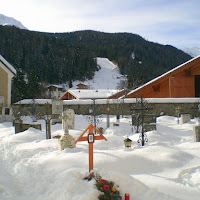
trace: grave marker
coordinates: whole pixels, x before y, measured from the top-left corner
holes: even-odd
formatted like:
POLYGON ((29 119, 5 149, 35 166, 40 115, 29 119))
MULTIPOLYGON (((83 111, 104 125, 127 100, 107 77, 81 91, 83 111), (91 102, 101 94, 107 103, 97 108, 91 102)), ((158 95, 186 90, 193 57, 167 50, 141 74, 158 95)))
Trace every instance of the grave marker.
MULTIPOLYGON (((54 115, 58 115, 58 116, 62 114, 63 110, 63 101, 59 99, 53 99, 52 102, 52 114, 54 115)), ((62 121, 62 119, 60 119, 59 117, 57 118, 52 119, 52 124, 59 123, 63 122, 62 121)))
POLYGON ((76 140, 75 143, 79 142, 80 141, 88 141, 89 145, 89 173, 92 169, 93 171, 93 144, 95 141, 96 140, 101 140, 103 139, 107 141, 107 140, 100 132, 96 127, 91 124, 90 124, 76 140), (83 135, 88 131, 89 131, 88 135, 86 136, 83 135), (97 134, 100 134, 98 135, 94 135, 94 131, 96 131, 97 134))
POLYGON ((44 114, 38 113, 37 115, 37 119, 44 119, 46 123, 46 139, 51 139, 51 120, 57 118, 58 118, 59 115, 57 114, 52 114, 51 108, 51 104, 47 103, 45 103, 45 112, 44 114))
POLYGON ((75 117, 74 110, 70 109, 66 110, 62 113, 62 116, 60 116, 60 119, 62 119, 62 122, 64 131, 64 135, 60 137, 59 141, 59 145, 58 149, 61 151, 68 147, 69 148, 73 148, 77 145, 75 145, 75 140, 73 136, 69 135, 69 128, 74 128, 74 121, 75 117))

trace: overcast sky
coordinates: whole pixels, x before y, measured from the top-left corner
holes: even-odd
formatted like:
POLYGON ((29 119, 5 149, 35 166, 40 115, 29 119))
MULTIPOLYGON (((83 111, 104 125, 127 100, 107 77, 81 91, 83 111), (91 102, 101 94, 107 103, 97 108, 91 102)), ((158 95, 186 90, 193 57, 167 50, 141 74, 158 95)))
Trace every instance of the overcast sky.
POLYGON ((2 0, 0 4, 0 13, 9 17, 12 17, 19 21, 30 30, 46 32, 68 32, 87 29, 108 32, 128 32, 138 34, 145 38, 145 39, 163 44, 169 44, 178 47, 200 47, 200 0, 2 0))

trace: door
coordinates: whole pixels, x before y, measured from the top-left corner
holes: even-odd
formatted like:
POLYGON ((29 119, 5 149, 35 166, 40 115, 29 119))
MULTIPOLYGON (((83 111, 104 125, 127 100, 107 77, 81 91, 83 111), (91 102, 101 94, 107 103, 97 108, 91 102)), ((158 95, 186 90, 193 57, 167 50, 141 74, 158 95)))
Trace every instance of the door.
POLYGON ((200 75, 195 75, 195 97, 200 97, 200 75))

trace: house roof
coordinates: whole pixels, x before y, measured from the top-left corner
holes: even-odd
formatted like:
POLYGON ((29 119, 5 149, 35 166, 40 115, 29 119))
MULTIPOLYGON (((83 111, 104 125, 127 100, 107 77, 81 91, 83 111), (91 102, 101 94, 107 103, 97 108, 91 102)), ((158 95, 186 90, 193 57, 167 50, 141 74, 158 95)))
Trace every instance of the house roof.
MULTIPOLYGON (((128 93, 127 96, 128 96, 133 93, 134 93, 139 90, 143 88, 152 84, 154 84, 166 78, 167 78, 173 74, 174 76, 177 72, 178 73, 183 70, 185 70, 191 67, 192 66, 188 64, 190 64, 197 61, 198 62, 200 63, 200 56, 198 56, 174 68, 158 77, 157 77, 154 79, 135 89, 128 93)), ((121 97, 122 98, 125 96, 121 97)))
POLYGON ((14 75, 18 74, 16 72, 16 71, 13 66, 9 63, 8 64, 8 60, 7 62, 3 57, 3 56, 0 55, 0 63, 4 64, 2 65, 5 66, 8 71, 14 75))
POLYGON ((46 88, 51 88, 52 87, 56 88, 63 89, 63 87, 59 85, 52 84, 50 85, 46 88))
POLYGON ((117 92, 119 91, 117 90, 109 90, 103 89, 100 89, 96 90, 67 90, 60 98, 61 100, 63 96, 64 97, 66 93, 70 93, 72 95, 77 99, 105 99, 109 97, 110 96, 111 96, 117 92))
POLYGON ((88 86, 88 85, 81 83, 80 83, 75 86, 88 86))
POLYGON ((121 97, 122 96, 126 95, 131 91, 127 89, 122 89, 124 90, 121 90, 115 93, 111 96, 109 96, 109 99, 117 99, 121 97))

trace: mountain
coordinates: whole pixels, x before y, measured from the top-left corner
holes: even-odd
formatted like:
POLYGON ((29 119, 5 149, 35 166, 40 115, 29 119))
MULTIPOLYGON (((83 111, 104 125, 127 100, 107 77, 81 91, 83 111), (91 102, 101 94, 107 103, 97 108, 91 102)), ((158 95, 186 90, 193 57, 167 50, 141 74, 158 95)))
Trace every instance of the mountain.
POLYGON ((15 18, 8 17, 4 15, 0 14, 0 25, 5 26, 13 26, 17 27, 21 29, 28 29, 24 26, 23 26, 21 22, 14 19, 15 18))
MULTIPOLYGON (((89 30, 66 33, 44 33, 20 29, 13 26, 0 26, 0 54, 17 69, 18 73, 20 70, 20 77, 25 76, 30 87, 24 96, 32 99, 34 87, 30 82, 31 79, 35 83, 37 82, 45 84, 68 84, 70 88, 74 81, 82 82, 85 81, 92 80, 95 74, 95 72, 101 70, 97 65, 97 57, 106 58, 113 62, 117 66, 120 73, 128 78, 128 83, 127 84, 129 89, 133 89, 138 86, 154 78, 191 59, 191 56, 172 46, 168 45, 163 45, 147 41, 145 39, 138 35, 130 33, 107 33, 89 30)), ((42 93, 38 90, 34 96, 39 97, 42 93)), ((99 80, 99 84, 103 83, 103 80, 99 80)))
POLYGON ((191 48, 183 48, 182 50, 186 53, 193 57, 199 56, 200 54, 200 48, 198 47, 193 47, 191 48))

